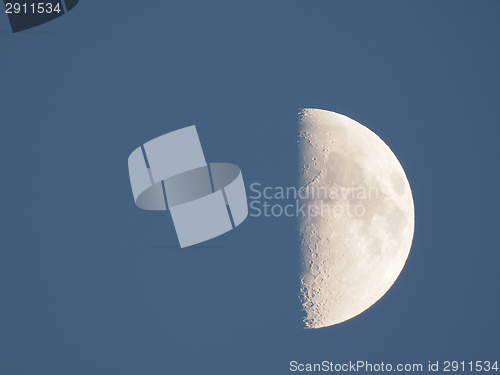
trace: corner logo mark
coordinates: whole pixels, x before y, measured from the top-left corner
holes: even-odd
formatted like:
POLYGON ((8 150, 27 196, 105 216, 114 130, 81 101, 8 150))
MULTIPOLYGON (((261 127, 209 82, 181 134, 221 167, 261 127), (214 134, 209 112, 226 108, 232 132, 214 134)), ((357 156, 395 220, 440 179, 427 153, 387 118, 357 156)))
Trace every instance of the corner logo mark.
POLYGON ((132 152, 128 159, 130 180, 135 203, 139 208, 149 210, 170 210, 175 228, 181 248, 193 245, 221 235, 242 223, 248 215, 247 197, 241 171, 236 165, 225 163, 206 163, 200 141, 194 125, 165 134, 146 143, 132 152))
POLYGON ((69 0, 45 1, 41 2, 37 1, 26 1, 4 0, 5 8, 5 12, 8 16, 12 31, 14 33, 35 27, 58 18, 71 10, 78 4, 79 0, 69 0))

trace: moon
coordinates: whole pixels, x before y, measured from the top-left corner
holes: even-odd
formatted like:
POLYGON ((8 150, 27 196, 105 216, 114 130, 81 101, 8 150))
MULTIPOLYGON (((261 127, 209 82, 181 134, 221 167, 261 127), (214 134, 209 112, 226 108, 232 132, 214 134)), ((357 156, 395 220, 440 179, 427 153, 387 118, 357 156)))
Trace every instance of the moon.
POLYGON ((414 205, 409 182, 401 165, 392 151, 378 136, 366 127, 347 117, 330 111, 315 109, 303 109, 299 115, 299 168, 302 204, 305 205, 304 214, 300 216, 300 244, 302 260, 300 293, 306 328, 320 328, 340 323, 352 318, 369 308, 385 294, 397 279, 404 266, 410 251, 414 230, 414 205))

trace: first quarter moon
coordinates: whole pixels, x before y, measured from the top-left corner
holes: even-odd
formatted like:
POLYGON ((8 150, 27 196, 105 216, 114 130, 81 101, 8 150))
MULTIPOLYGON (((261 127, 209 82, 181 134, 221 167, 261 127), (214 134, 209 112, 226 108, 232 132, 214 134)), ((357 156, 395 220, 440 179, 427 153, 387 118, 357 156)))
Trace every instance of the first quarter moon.
POLYGON ((305 201, 313 215, 300 218, 300 243, 302 258, 301 285, 301 297, 306 328, 321 328, 345 321, 365 311, 385 294, 399 276, 409 254, 414 232, 414 205, 409 183, 401 165, 392 151, 378 136, 366 127, 347 117, 333 112, 316 109, 305 109, 300 113, 299 126, 299 180, 301 188, 307 191, 305 201))

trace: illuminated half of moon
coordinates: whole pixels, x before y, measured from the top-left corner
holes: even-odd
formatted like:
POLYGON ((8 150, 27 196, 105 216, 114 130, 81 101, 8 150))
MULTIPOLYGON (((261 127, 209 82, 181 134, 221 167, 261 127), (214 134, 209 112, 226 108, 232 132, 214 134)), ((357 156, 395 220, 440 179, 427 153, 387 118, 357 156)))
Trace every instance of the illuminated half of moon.
POLYGON ((389 147, 372 131, 348 117, 333 112, 316 109, 305 109, 300 113, 299 126, 299 160, 301 195, 305 207, 300 222, 300 242, 302 257, 301 286, 301 297, 304 313, 304 323, 307 328, 320 328, 336 324, 352 318, 367 309, 383 296, 397 279, 408 257, 414 232, 414 207, 410 187, 403 168, 389 147))

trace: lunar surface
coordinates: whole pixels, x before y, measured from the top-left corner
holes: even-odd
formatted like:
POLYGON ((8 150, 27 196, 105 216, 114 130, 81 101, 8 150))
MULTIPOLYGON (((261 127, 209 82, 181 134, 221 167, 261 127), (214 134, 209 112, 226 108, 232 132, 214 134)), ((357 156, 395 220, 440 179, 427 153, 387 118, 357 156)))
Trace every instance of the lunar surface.
POLYGON ((412 194, 404 170, 390 148, 372 131, 348 117, 329 111, 314 109, 305 109, 300 113, 298 142, 299 148, 300 185, 303 193, 301 203, 306 205, 304 216, 299 218, 302 259, 301 286, 301 297, 306 328, 320 328, 346 321, 367 309, 383 296, 397 279, 408 257, 414 233, 414 210, 412 194))

